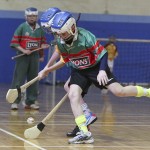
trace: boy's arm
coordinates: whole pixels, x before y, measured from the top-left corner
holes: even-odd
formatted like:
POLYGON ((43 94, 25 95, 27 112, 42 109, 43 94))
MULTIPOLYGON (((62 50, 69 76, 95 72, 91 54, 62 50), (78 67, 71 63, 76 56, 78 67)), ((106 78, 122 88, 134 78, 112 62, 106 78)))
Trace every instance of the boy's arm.
POLYGON ((97 80, 101 86, 102 85, 105 86, 106 85, 108 81, 108 77, 106 73, 107 66, 108 66, 107 62, 108 58, 108 53, 105 53, 102 58, 100 64, 99 72, 97 76, 97 80))
POLYGON ((53 65, 56 60, 58 60, 59 57, 60 59, 60 54, 58 50, 58 48, 59 47, 55 46, 55 50, 52 55, 47 64, 45 67, 49 67, 53 65))
POLYGON ((59 61, 53 65, 49 67, 45 67, 42 71, 39 72, 38 77, 39 75, 39 80, 43 79, 44 78, 51 72, 58 69, 63 67, 65 64, 65 63, 60 60, 61 61, 59 61))

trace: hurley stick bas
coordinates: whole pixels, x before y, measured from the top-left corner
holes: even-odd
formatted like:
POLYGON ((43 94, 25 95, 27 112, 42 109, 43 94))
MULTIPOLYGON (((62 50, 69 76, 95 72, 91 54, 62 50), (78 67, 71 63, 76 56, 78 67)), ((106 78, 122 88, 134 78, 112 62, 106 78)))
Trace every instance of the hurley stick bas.
POLYGON ((26 83, 20 87, 18 87, 15 89, 9 89, 6 95, 6 100, 10 103, 14 103, 14 101, 18 98, 16 97, 21 96, 21 92, 24 92, 28 87, 40 79, 39 78, 38 76, 36 77, 30 81, 26 83))
POLYGON ((56 112, 61 106, 65 101, 67 99, 68 95, 67 93, 59 102, 49 113, 41 122, 33 127, 29 128, 24 131, 24 137, 28 139, 34 139, 38 138, 39 134, 40 135, 44 128, 47 124, 48 122, 56 112))

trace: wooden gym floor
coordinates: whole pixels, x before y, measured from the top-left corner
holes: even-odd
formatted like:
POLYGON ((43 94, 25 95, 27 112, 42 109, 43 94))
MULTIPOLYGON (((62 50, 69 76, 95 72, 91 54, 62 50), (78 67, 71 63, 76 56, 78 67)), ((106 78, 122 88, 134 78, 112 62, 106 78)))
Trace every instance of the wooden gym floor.
POLYGON ((69 145, 67 141, 66 133, 71 130, 75 127, 74 120, 70 107, 69 100, 66 101, 57 112, 44 129, 38 138, 34 140, 29 140, 25 139, 23 134, 25 129, 32 127, 39 123, 46 116, 65 94, 63 86, 55 86, 57 87, 41 84, 40 87, 40 93, 39 97, 40 109, 39 111, 28 111, 24 109, 21 103, 20 103, 18 111, 10 111, 10 104, 6 103, 5 96, 7 91, 10 85, 0 84, 0 146, 0 150, 60 150, 89 150, 93 149, 102 150, 150 150, 150 99, 146 98, 118 98, 109 93, 106 95, 101 95, 100 90, 94 87, 91 87, 88 94, 86 95, 85 99, 91 110, 97 115, 98 119, 91 127, 90 129, 92 133, 95 140, 94 144, 79 144, 69 145), (26 121, 28 117, 35 117, 35 123, 32 125, 28 125, 26 121))

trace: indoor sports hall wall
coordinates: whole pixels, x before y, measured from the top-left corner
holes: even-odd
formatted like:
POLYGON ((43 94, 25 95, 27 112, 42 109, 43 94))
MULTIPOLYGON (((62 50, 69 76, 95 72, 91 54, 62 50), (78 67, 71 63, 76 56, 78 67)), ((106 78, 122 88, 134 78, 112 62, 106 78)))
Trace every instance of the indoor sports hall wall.
POLYGON ((19 11, 32 6, 36 7, 40 11, 46 10, 47 8, 52 7, 57 7, 61 9, 62 10, 66 10, 74 12, 88 13, 91 14, 109 14, 136 15, 149 15, 150 11, 149 12, 150 1, 148 0, 104 0, 60 0, 0 0, 0 10, 12 10, 19 11))
MULTIPOLYGON (((150 27, 150 17, 146 16, 136 16, 116 15, 86 14, 82 14, 78 25, 85 28, 89 30, 96 35, 97 38, 107 38, 112 35, 116 35, 116 38, 127 39, 149 39, 150 27)), ((119 56, 116 60, 116 66, 114 72, 118 80, 122 82, 150 82, 150 73, 149 69, 150 59, 149 60, 150 52, 150 44, 134 44, 129 43, 125 46, 121 43, 117 43, 118 45, 119 56)), ((11 57, 15 55, 15 51, 9 47, 11 39, 16 28, 20 23, 24 22, 24 12, 20 11, 0 11, 0 24, 1 42, 0 46, 1 50, 0 69, 0 83, 11 83, 15 61, 11 60, 11 57)), ((70 73, 69 69, 65 67, 57 72, 57 81, 63 82, 69 77, 70 73)), ((46 58, 43 64, 41 64, 40 69, 44 67, 47 62, 46 58)), ((48 41, 49 41, 53 38, 47 35, 48 41)), ((74 14, 75 18, 77 18, 78 14, 74 14)), ((47 58, 47 51, 45 51, 46 57, 47 58)), ((101 42, 104 43, 106 42, 101 42)))

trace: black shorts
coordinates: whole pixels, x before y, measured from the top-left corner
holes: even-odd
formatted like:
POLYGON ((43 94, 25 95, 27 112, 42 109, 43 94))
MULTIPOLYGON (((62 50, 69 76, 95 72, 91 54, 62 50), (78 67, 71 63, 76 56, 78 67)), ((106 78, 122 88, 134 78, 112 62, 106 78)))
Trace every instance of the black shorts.
POLYGON ((72 69, 71 73, 70 86, 71 84, 75 84, 79 86, 80 86, 80 88, 84 91, 82 92, 86 94, 88 90, 92 83, 97 87, 101 89, 106 89, 106 85, 107 86, 112 83, 117 82, 117 81, 114 76, 111 72, 108 66, 107 67, 106 71, 109 81, 105 86, 101 85, 99 85, 99 82, 97 80, 97 76, 99 72, 99 62, 97 65, 91 68, 85 69, 84 70, 72 69))
POLYGON ((72 85, 70 84, 74 84, 78 85, 81 87, 81 88, 82 90, 81 96, 84 97, 85 95, 86 93, 87 95, 88 90, 92 83, 90 80, 83 80, 85 79, 81 77, 83 76, 81 76, 77 73, 73 73, 74 71, 74 69, 72 69, 70 81, 68 86, 72 85), (79 81, 82 80, 82 82, 83 86, 81 86, 80 85, 81 84, 77 84, 81 82, 79 81), (76 82, 74 82, 75 79, 76 82))

